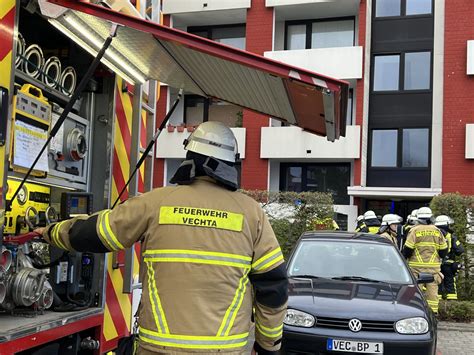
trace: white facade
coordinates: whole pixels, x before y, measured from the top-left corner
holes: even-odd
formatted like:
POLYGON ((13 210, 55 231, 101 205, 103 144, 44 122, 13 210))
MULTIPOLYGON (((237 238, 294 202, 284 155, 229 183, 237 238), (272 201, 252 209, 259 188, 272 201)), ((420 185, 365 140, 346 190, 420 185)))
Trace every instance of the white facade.
POLYGON ((264 56, 282 62, 298 67, 304 68, 311 71, 321 74, 339 79, 362 79, 363 48, 359 46, 353 47, 341 47, 313 49, 290 50, 270 51, 264 53, 264 56))
POLYGON ((474 159, 474 124, 466 124, 466 131, 465 152, 465 158, 468 159, 474 159))
POLYGON ((261 131, 261 158, 276 159, 286 159, 303 160, 312 159, 328 161, 334 160, 341 161, 348 161, 352 159, 358 159, 360 156, 360 126, 347 126, 346 137, 342 137, 338 140, 334 142, 330 142, 325 138, 304 131, 298 127, 264 127, 261 131))
POLYGON ((244 9, 250 8, 251 4, 251 0, 163 0, 163 14, 174 14, 206 11, 227 10, 244 9))

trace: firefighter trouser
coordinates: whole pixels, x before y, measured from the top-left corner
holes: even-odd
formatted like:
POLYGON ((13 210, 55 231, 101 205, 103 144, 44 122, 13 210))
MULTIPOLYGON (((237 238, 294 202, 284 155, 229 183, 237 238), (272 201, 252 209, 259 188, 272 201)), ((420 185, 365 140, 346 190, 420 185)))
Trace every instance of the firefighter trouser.
MULTIPOLYGON (((422 288, 423 290, 428 304, 433 311, 433 312, 437 314, 438 312, 438 306, 439 302, 438 295, 438 288, 442 281, 442 278, 439 272, 434 272, 436 273, 432 273, 434 278, 434 282, 425 284, 422 288)), ((413 273, 417 279, 419 275, 419 271, 413 270, 413 273)))
POLYGON ((446 300, 457 300, 456 276, 456 272, 453 267, 453 264, 449 263, 441 264, 441 271, 445 277, 442 282, 439 286, 438 292, 440 296, 446 295, 446 300))

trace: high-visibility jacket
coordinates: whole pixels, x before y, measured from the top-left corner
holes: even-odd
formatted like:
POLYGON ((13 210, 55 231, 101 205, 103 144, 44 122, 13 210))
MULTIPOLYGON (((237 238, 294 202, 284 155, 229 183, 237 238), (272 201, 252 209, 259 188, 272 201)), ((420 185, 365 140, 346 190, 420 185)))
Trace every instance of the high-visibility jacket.
POLYGON ((145 272, 139 317, 140 347, 150 351, 165 351, 172 353, 200 352, 219 353, 242 351, 247 342, 253 309, 255 322, 255 337, 259 347, 269 351, 277 351, 280 345, 287 298, 287 279, 282 252, 266 216, 258 203, 244 194, 227 190, 208 178, 197 178, 193 184, 161 188, 131 199, 111 210, 102 211, 86 219, 78 218, 61 222, 49 227, 44 233, 45 238, 54 245, 70 250, 107 252, 131 247, 136 241, 141 240, 145 272))
POLYGON ((382 233, 381 232, 380 237, 381 237, 388 240, 394 244, 396 247, 397 245, 397 240, 396 236, 392 235, 390 232, 386 231, 382 233))
POLYGON ((364 223, 356 232, 366 233, 377 234, 379 231, 381 225, 379 221, 375 219, 371 220, 368 220, 364 222, 364 223))
POLYGON ((444 254, 447 250, 448 246, 444 237, 440 230, 435 225, 420 225, 412 226, 410 230, 404 245, 404 248, 408 248, 412 250, 408 259, 409 266, 419 272, 425 272, 436 273, 440 271, 441 260, 440 253, 444 254))
POLYGON ((445 237, 448 247, 448 251, 447 255, 442 262, 446 263, 451 264, 455 262, 456 261, 456 257, 463 254, 465 250, 461 243, 456 236, 449 232, 441 229, 445 237))

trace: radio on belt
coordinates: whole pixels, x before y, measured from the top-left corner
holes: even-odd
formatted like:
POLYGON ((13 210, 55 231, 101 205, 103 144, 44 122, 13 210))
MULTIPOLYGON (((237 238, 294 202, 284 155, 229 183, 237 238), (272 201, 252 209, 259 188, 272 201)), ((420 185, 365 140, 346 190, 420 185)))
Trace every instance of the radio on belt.
POLYGON ((60 214, 61 220, 67 219, 81 215, 91 215, 93 206, 93 194, 84 192, 65 192, 61 194, 61 205, 60 214))

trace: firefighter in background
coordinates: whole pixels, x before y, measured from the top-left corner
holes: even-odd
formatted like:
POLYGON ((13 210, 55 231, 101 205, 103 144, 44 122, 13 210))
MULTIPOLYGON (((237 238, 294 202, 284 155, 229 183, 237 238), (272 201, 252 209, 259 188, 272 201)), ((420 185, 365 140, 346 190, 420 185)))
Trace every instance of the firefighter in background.
POLYGON ((364 216, 363 215, 359 215, 356 220, 356 226, 355 230, 356 232, 360 232, 361 229, 365 227, 364 218, 364 216))
POLYGON ((403 248, 403 254, 408 260, 409 265, 416 278, 421 272, 433 274, 434 282, 425 285, 425 294, 427 301, 433 312, 438 313, 438 285, 442 283, 443 275, 441 272, 441 261, 447 254, 448 246, 443 235, 439 229, 431 223, 432 213, 431 209, 427 207, 423 207, 418 210, 417 218, 418 224, 410 229, 403 248))
POLYGON ((336 231, 340 230, 340 228, 336 221, 332 218, 329 217, 324 219, 316 218, 310 220, 307 226, 307 229, 311 231, 316 230, 332 230, 336 231))
POLYGON ((356 232, 367 233, 377 234, 380 228, 381 224, 379 220, 375 214, 374 211, 370 210, 366 212, 365 212, 363 216, 364 218, 364 226, 363 226, 358 230, 356 230, 356 232))
POLYGON ((442 232, 446 240, 448 247, 448 251, 447 256, 442 259, 441 271, 444 276, 443 282, 439 286, 439 294, 440 298, 445 294, 447 300, 457 300, 456 274, 461 269, 461 264, 456 261, 456 257, 462 255, 465 250, 458 238, 454 235, 451 227, 454 223, 453 219, 445 215, 441 215, 435 218, 435 224, 442 232))
POLYGON ((411 212, 411 213, 407 218, 406 224, 403 227, 403 235, 406 237, 413 226, 417 224, 417 215, 418 209, 416 209, 411 212))
POLYGON ((403 220, 401 217, 395 214, 385 214, 382 219, 382 224, 378 232, 379 236, 388 240, 397 246, 399 245, 398 228, 401 224, 403 220))
POLYGON ((79 217, 63 221, 38 230, 48 242, 62 249, 103 253, 129 248, 137 241, 142 241, 143 262, 146 269, 139 315, 139 335, 138 354, 168 353, 172 354, 201 353, 237 354, 244 351, 249 334, 252 312, 255 320, 255 340, 253 353, 276 354, 280 348, 287 298, 288 281, 282 252, 265 213, 255 200, 237 191, 238 179, 235 163, 238 158, 237 143, 232 131, 221 122, 204 122, 185 140, 186 158, 170 182, 178 185, 160 188, 130 199, 112 210, 102 211, 86 218, 79 217))

